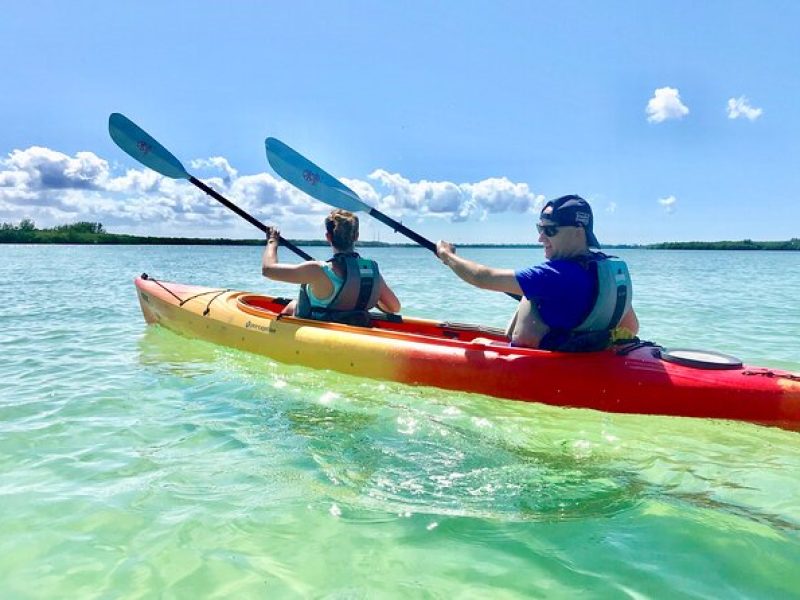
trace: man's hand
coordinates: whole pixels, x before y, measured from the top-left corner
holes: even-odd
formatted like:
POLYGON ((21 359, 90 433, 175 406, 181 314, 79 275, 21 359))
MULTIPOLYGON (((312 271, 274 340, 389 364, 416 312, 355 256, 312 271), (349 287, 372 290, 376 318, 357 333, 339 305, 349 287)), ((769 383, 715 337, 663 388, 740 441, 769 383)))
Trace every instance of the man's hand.
POLYGON ((436 251, 437 257, 445 263, 445 256, 449 254, 456 254, 456 248, 452 243, 441 240, 437 242, 436 251))

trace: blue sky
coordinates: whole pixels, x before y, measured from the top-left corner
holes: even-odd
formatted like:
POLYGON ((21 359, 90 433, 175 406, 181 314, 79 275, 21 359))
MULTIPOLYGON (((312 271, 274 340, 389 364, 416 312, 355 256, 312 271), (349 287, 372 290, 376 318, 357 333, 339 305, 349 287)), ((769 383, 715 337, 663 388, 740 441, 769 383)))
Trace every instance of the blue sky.
MULTIPOLYGON (((430 238, 466 242, 535 242, 534 223, 542 199, 578 192, 593 203, 600 242, 641 243, 670 240, 783 239, 800 236, 800 35, 800 2, 305 2, 195 2, 7 2, 0 17, 0 50, 4 57, 4 88, 0 96, 0 222, 33 218, 40 227, 83 220, 101 221, 109 231, 213 237, 257 237, 260 233, 185 182, 163 180, 125 156, 106 133, 109 112, 122 112, 151 133, 197 175, 264 222, 280 226, 285 237, 320 237, 321 217, 329 209, 287 188, 269 168, 262 149, 265 136, 276 136, 358 190, 365 200, 430 238)), ((363 221, 362 238, 405 241, 379 223, 363 221)))

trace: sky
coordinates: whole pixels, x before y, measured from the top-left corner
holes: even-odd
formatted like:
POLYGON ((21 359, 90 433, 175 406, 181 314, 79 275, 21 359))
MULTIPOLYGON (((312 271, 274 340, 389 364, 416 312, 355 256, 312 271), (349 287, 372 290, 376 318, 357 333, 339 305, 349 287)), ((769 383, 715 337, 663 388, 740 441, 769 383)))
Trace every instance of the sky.
MULTIPOLYGON (((535 243, 535 222, 544 200, 577 193, 592 203, 596 234, 602 244, 737 239, 786 240, 800 235, 800 2, 788 1, 443 1, 439 2, 325 1, 56 1, 5 2, 0 19, 0 52, 4 57, 0 112, 0 223, 32 218, 40 228, 80 221, 101 222, 110 232, 201 237, 256 238, 262 233, 186 182, 157 175, 123 153, 108 136, 108 114, 120 111, 152 135, 198 177, 252 215, 292 239, 322 238, 322 218, 330 209, 283 183, 265 161, 264 138, 277 137, 356 190, 364 201, 429 238, 464 243, 535 243)), ((408 241, 364 214, 361 239, 400 242, 408 241)))

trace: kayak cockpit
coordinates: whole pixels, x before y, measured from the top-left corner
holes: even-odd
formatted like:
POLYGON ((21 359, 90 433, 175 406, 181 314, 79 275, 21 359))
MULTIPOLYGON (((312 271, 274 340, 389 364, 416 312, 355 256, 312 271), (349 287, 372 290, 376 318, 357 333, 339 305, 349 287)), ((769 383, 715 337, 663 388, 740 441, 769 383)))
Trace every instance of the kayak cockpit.
MULTIPOLYGON (((507 343, 508 339, 502 329, 484 326, 451 322, 443 322, 414 318, 407 318, 397 314, 388 314, 377 312, 371 312, 371 325, 370 329, 407 335, 417 335, 444 340, 470 342, 480 337, 491 342, 507 343)), ((236 302, 239 309, 251 315, 266 318, 279 318, 306 321, 295 317, 281 316, 281 311, 290 303, 290 299, 251 294, 241 294, 236 297, 236 302)), ((317 323, 338 328, 343 328, 358 330, 362 328, 349 325, 317 321, 317 323)))

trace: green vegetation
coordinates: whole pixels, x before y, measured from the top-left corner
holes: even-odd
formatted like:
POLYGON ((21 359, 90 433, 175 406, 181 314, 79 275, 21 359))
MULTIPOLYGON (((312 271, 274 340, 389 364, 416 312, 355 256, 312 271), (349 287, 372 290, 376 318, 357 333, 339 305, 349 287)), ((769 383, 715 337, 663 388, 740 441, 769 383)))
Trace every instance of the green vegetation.
POLYGON ((168 237, 146 237, 123 234, 107 233, 101 223, 81 222, 44 229, 37 229, 32 221, 25 218, 18 226, 6 223, 0 224, 0 243, 64 244, 156 245, 254 245, 263 244, 262 240, 238 240, 168 237))
MULTIPOLYGON (((49 244, 95 244, 118 245, 213 245, 236 246, 262 246, 265 242, 264 238, 254 239, 243 239, 171 237, 137 236, 133 235, 108 233, 101 223, 81 222, 42 229, 37 229, 33 221, 29 219, 23 219, 19 225, 4 223, 0 224, 0 243, 49 244)), ((326 240, 289 240, 297 245, 312 246, 328 246, 326 240)), ((377 242, 363 242, 363 246, 389 246, 392 244, 377 242)))
MULTIPOLYGON (((18 225, 7 223, 0 224, 0 243, 53 244, 161 245, 215 245, 238 246, 259 246, 264 244, 264 239, 244 239, 165 237, 137 236, 133 235, 108 233, 100 223, 82 221, 72 224, 37 230, 34 221, 24 218, 18 225)), ((608 245, 603 248, 630 248, 695 250, 800 250, 800 238, 793 238, 788 241, 767 241, 761 242, 752 240, 707 242, 694 241, 690 242, 668 242, 645 245, 608 245)), ((483 248, 539 248, 541 244, 459 244, 460 247, 483 248)), ((412 243, 391 244, 386 242, 362 241, 357 244, 363 247, 418 247, 412 243)), ((307 246, 328 246, 324 240, 290 240, 293 244, 307 246)))
POLYGON ((662 249, 700 250, 800 250, 800 238, 793 238, 788 241, 754 241, 747 239, 740 241, 729 241, 707 242, 694 241, 690 242, 667 242, 648 245, 647 248, 662 249))

